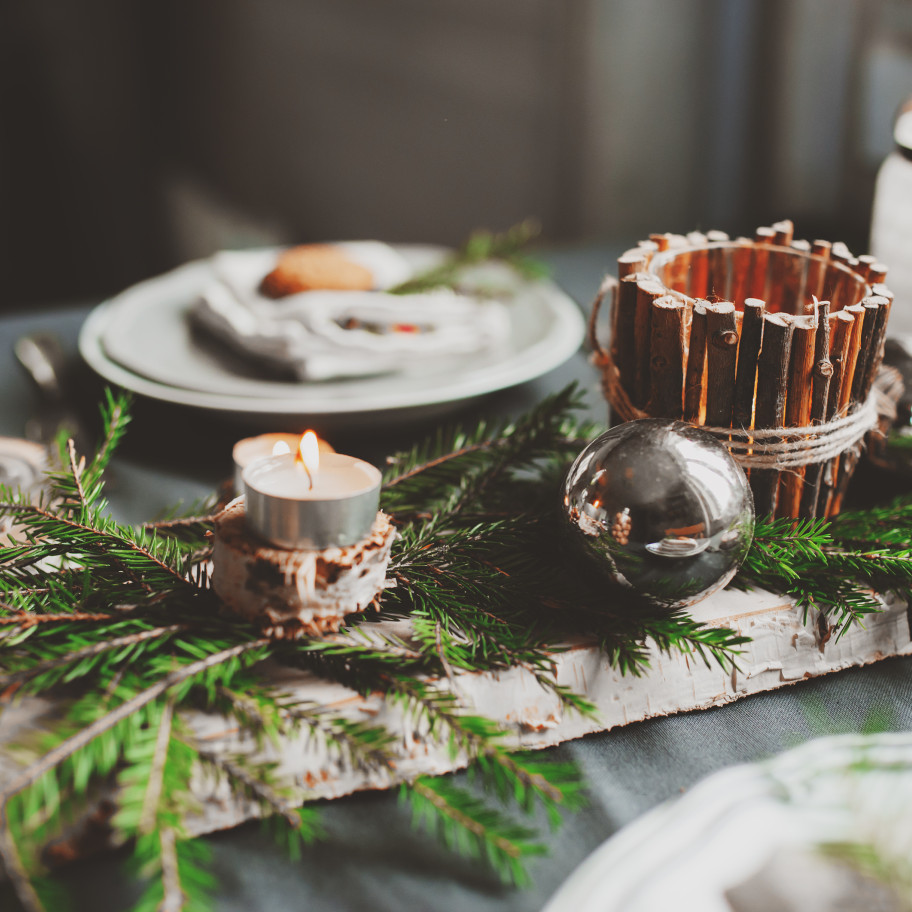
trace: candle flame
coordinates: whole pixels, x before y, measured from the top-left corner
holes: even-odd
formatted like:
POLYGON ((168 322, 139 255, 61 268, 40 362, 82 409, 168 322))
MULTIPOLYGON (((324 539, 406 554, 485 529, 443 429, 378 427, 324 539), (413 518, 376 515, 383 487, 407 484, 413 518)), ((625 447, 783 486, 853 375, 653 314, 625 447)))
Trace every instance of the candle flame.
POLYGON ((275 456, 289 454, 291 453, 291 447, 283 440, 279 440, 274 445, 272 449, 272 455, 275 456))
POLYGON ((312 431, 308 430, 303 435, 300 441, 298 451, 296 455, 296 461, 302 465, 311 480, 312 486, 313 477, 319 469, 319 441, 316 434, 312 431))

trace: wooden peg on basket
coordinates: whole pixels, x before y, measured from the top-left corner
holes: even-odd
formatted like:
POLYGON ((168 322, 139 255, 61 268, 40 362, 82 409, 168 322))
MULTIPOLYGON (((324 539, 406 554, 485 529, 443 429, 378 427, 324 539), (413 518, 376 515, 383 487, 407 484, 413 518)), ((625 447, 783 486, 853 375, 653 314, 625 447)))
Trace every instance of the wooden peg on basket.
MULTIPOLYGON (((763 342, 758 362, 758 376, 754 426, 758 429, 782 428, 784 420, 792 330, 791 318, 782 314, 764 314, 763 342)), ((778 470, 774 468, 753 469, 750 480, 754 495, 756 514, 761 517, 775 514, 778 483, 778 470)))

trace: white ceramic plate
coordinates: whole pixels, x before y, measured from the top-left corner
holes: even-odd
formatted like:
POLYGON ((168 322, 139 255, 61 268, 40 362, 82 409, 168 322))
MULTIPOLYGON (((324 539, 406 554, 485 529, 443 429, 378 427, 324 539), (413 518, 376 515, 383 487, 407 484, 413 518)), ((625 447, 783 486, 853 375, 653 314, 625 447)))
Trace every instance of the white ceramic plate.
MULTIPOLYGON (((873 843, 881 851, 907 858, 912 841, 912 823, 907 812, 912 796, 912 733, 888 733, 870 736, 850 735, 816 739, 763 763, 726 769, 707 778, 681 797, 659 807, 627 826, 591 854, 553 896, 542 912, 649 912, 672 909, 678 912, 732 912, 728 897, 740 889, 755 894, 761 890, 793 901, 775 905, 775 909, 810 908, 807 902, 794 902, 810 885, 818 896, 822 888, 818 873, 809 870, 823 845, 847 841, 873 843), (802 862, 790 870, 782 861, 790 858, 802 862)), ((856 908, 839 895, 812 908, 856 908)), ((839 869, 829 868, 823 881, 832 882, 839 869)))
MULTIPOLYGON (((441 412, 472 398, 529 381, 562 364, 578 350, 586 330, 579 307, 552 282, 520 283, 509 305, 513 347, 505 352, 453 358, 392 375, 317 383, 299 383, 265 379, 250 372, 241 361, 194 335, 186 318, 189 307, 213 275, 209 261, 196 261, 130 288, 94 310, 83 325, 79 340, 81 354, 92 368, 105 379, 128 390, 161 401, 221 412, 247 421, 301 418, 344 419, 348 421, 421 417, 441 412)), ((427 247, 400 247, 400 251, 420 270, 440 259, 441 250, 427 247)))

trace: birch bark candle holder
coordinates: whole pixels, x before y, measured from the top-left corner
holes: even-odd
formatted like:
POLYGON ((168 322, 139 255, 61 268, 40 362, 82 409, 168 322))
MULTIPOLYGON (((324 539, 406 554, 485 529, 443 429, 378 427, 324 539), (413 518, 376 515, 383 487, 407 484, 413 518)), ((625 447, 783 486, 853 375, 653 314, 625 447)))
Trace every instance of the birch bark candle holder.
POLYGON ((588 333, 605 392, 615 418, 623 421, 646 417, 680 419, 708 429, 724 442, 749 476, 758 516, 808 517, 836 515, 866 437, 877 422, 874 383, 882 361, 887 322, 893 297, 884 283, 887 269, 869 256, 855 258, 842 243, 795 241, 790 220, 757 229, 754 237, 731 239, 722 232, 653 235, 618 258, 618 278, 607 277, 593 304, 588 333), (597 337, 599 306, 611 294, 611 344, 604 348, 597 337))
POLYGON ((235 465, 245 456, 252 457, 240 473, 244 496, 233 501, 214 521, 211 586, 228 610, 260 626, 268 637, 291 638, 337 631, 346 615, 366 610, 386 584, 385 575, 396 533, 388 517, 378 509, 381 473, 368 462, 335 452, 308 430, 296 441, 255 438, 242 441, 234 448, 235 465), (258 451, 273 448, 278 442, 285 451, 257 459, 258 451))
POLYGON ((247 525, 243 498, 236 498, 215 520, 211 580, 213 589, 228 610, 260 627, 265 635, 278 639, 320 635, 338 630, 345 616, 368 609, 387 584, 386 571, 396 533, 387 515, 379 511, 366 537, 350 546, 319 549, 288 549, 276 547, 251 534, 247 525))

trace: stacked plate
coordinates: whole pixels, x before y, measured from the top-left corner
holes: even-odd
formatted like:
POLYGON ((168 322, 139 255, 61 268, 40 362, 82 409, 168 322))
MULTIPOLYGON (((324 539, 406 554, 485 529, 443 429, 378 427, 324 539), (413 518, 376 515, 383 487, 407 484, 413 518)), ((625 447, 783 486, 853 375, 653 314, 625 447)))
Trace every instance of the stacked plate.
MULTIPOLYGON (((104 380, 159 401, 215 411, 249 424, 276 425, 310 418, 319 424, 385 421, 423 417, 443 412, 467 400, 531 380, 560 365, 577 351, 584 335, 584 323, 578 306, 551 282, 524 282, 517 278, 509 296, 510 343, 505 349, 430 361, 378 376, 312 382, 292 381, 264 376, 247 362, 193 329, 188 313, 214 278, 214 260, 194 262, 132 287, 93 311, 81 330, 79 346, 85 360, 104 380)), ((440 262, 446 251, 428 247, 397 247, 417 273, 440 262)))

